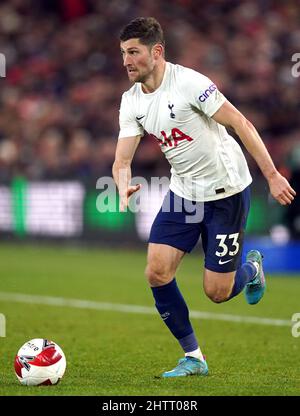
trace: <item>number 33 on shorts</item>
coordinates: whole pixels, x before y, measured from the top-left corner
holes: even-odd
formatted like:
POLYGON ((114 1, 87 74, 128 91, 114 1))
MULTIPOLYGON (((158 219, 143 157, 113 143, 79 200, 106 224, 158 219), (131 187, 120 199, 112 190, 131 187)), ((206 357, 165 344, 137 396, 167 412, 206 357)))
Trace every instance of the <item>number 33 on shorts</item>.
POLYGON ((231 234, 217 234, 215 239, 219 240, 218 248, 219 249, 215 252, 216 256, 220 257, 219 264, 221 265, 232 261, 234 256, 239 252, 240 245, 238 241, 239 235, 239 233, 235 233, 231 234), (228 255, 232 257, 232 258, 224 260, 223 259, 223 258, 228 255))

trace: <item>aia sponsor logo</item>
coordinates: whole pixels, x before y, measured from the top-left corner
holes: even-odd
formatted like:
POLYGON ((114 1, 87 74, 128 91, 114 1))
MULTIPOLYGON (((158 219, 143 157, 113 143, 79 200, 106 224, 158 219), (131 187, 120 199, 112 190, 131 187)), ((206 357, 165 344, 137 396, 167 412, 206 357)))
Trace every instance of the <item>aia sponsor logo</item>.
POLYGON ((165 131, 161 131, 162 138, 159 138, 153 134, 148 134, 152 137, 163 147, 163 146, 172 147, 177 147, 179 142, 182 141, 186 140, 190 142, 194 140, 192 138, 181 131, 180 129, 176 128, 172 128, 170 136, 167 136, 166 132, 165 131))

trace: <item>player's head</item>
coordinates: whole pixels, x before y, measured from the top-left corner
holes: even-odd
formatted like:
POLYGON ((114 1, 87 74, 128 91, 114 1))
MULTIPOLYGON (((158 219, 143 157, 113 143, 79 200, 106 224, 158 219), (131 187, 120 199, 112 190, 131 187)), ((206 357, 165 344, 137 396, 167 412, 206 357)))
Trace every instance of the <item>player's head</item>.
POLYGON ((145 82, 160 61, 164 59, 164 47, 165 43, 162 29, 158 21, 152 17, 140 17, 133 20, 123 28, 120 34, 120 44, 123 57, 123 63, 127 70, 129 79, 134 82, 145 82))

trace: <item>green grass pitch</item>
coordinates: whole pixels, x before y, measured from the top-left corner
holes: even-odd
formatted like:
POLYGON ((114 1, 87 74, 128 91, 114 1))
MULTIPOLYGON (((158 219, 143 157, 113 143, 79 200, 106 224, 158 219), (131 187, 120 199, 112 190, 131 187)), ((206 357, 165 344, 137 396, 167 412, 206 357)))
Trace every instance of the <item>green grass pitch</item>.
MULTIPOLYGON (((191 377, 175 379, 163 379, 158 377, 162 372, 173 368, 182 354, 179 344, 173 338, 157 314, 128 313, 117 310, 106 310, 0 300, 0 311, 6 317, 6 337, 0 337, 0 395, 68 396, 72 395, 113 396, 131 396, 135 395, 156 396, 171 396, 300 395, 300 374, 299 369, 300 337, 293 337, 290 322, 293 314, 300 311, 299 293, 300 279, 292 276, 267 276, 267 289, 263 300, 255 306, 248 306, 242 294, 226 303, 216 305, 207 299, 202 288, 203 259, 196 253, 185 256, 177 275, 179 285, 191 310, 236 316, 279 319, 288 321, 286 325, 281 326, 213 319, 192 318, 192 322, 203 352, 207 356, 210 372, 209 377, 191 377), (67 361, 67 370, 61 382, 55 386, 27 387, 20 384, 15 376, 13 366, 14 356, 23 343, 31 338, 49 338, 58 343, 64 350, 67 361)), ((0 244, 0 292, 77 299, 114 304, 154 307, 152 296, 144 277, 146 250, 137 251, 93 248, 74 248, 59 246, 42 246, 5 244, 0 244)))

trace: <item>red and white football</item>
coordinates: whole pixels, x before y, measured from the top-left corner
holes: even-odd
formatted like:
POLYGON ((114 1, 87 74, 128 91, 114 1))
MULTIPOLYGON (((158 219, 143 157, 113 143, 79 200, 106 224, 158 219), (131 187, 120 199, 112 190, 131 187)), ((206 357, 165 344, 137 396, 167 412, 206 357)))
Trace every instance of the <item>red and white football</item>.
POLYGON ((33 339, 25 343, 19 350, 15 358, 14 365, 16 375, 20 383, 28 386, 49 385, 54 385, 58 383, 64 375, 66 367, 66 360, 63 350, 54 342, 46 339, 36 338, 38 339, 33 339))

